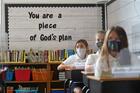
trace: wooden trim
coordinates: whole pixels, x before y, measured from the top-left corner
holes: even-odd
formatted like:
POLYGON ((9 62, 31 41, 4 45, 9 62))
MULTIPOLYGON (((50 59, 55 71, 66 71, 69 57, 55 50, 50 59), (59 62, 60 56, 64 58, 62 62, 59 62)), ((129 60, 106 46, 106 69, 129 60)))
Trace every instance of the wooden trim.
POLYGON ((50 81, 48 81, 4 81, 4 83, 46 83, 50 81))
POLYGON ((88 79, 100 81, 117 81, 130 80, 140 80, 140 77, 124 77, 126 78, 118 77, 108 77, 110 76, 106 77, 108 76, 99 78, 98 77, 92 76, 87 76, 88 79))
POLYGON ((64 80, 53 80, 50 82, 64 82, 64 80))
POLYGON ((64 88, 53 88, 50 90, 64 90, 64 88))
POLYGON ((31 63, 19 62, 0 62, 0 64, 5 65, 47 65, 49 63, 45 63, 41 62, 43 63, 35 62, 31 63))
POLYGON ((52 64, 61 64, 63 62, 61 61, 50 61, 47 63, 52 64))

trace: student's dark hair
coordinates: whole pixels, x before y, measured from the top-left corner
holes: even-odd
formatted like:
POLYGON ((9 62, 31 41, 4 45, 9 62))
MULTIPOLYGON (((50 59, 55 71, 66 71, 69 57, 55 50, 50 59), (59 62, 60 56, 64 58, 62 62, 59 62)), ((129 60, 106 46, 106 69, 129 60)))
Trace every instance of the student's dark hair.
POLYGON ((75 45, 76 47, 77 43, 83 43, 87 48, 88 46, 88 44, 86 40, 85 39, 81 39, 77 41, 75 45))

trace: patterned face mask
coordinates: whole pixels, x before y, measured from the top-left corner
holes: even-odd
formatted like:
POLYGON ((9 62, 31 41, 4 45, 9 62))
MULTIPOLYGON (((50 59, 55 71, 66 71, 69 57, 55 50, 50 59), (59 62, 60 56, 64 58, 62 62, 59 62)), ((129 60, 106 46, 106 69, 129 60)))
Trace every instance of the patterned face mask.
POLYGON ((97 47, 98 47, 100 50, 103 44, 103 42, 101 41, 97 41, 99 42, 96 42, 97 47))
POLYGON ((122 42, 115 40, 109 40, 108 43, 108 47, 109 51, 113 51, 120 52, 121 48, 122 50, 121 43, 122 42))

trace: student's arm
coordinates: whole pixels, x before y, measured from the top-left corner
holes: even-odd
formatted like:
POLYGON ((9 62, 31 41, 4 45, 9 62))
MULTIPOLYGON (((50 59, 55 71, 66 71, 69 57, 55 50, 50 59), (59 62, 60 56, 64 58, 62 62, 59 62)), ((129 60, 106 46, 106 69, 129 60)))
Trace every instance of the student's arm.
POLYGON ((65 65, 66 64, 62 63, 57 67, 57 70, 65 70, 65 65))
POLYGON ((101 63, 100 59, 98 59, 95 65, 95 75, 94 73, 95 77, 99 77, 100 78, 102 74, 102 68, 103 70, 102 65, 102 61, 101 63))
POLYGON ((73 59, 72 61, 73 57, 74 56, 71 56, 69 57, 62 63, 56 68, 59 70, 71 70, 75 68, 72 66, 73 62, 72 63, 73 59))
POLYGON ((75 66, 67 65, 63 64, 65 63, 61 63, 57 68, 57 70, 73 70, 77 68, 75 66))
POLYGON ((95 56, 93 55, 89 55, 87 58, 85 65, 85 71, 88 72, 94 72, 94 68, 95 60, 95 56))

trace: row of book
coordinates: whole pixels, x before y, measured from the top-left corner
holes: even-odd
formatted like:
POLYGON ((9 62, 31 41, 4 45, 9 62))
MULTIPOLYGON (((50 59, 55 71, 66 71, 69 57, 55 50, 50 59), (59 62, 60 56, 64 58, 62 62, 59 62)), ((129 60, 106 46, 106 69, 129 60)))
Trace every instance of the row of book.
POLYGON ((14 90, 14 87, 9 86, 6 89, 8 91, 6 93, 37 93, 38 92, 38 87, 23 87, 20 84, 18 89, 14 90), (15 92, 14 91, 15 91, 15 92))
POLYGON ((49 61, 63 61, 71 55, 73 55, 75 53, 73 49, 67 49, 69 50, 64 49, 62 50, 50 50, 49 53, 49 61))
POLYGON ((53 61, 62 61, 64 60, 71 55, 73 55, 75 53, 73 49, 69 49, 55 50, 36 50, 30 49, 29 51, 21 50, 13 50, 1 51, 0 54, 0 62, 46 62, 50 61, 48 62, 53 61))
POLYGON ((65 76, 65 72, 59 72, 59 77, 58 75, 59 80, 65 80, 66 79, 65 76))
POLYGON ((25 50, 20 50, 22 51, 16 50, 10 50, 12 51, 8 50, 6 51, 1 51, 0 54, 0 62, 25 62, 26 60, 26 56, 25 58, 26 55, 25 50))

